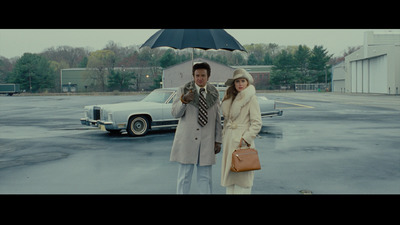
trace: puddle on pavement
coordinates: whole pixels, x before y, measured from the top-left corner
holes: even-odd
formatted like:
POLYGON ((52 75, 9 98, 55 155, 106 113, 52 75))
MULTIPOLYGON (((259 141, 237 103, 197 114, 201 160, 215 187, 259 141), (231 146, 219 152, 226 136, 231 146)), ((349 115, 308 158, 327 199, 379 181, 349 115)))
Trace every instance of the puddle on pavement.
POLYGON ((283 136, 282 128, 278 126, 269 126, 263 125, 260 132, 259 131, 258 137, 261 138, 276 138, 280 139, 284 137, 283 136))
POLYGON ((342 146, 306 146, 302 147, 296 147, 295 151, 312 152, 342 152, 346 151, 355 150, 355 148, 348 147, 342 146))
POLYGON ((69 154, 62 152, 41 152, 43 153, 38 153, 26 155, 24 155, 12 158, 12 159, 0 161, 0 169, 8 167, 25 165, 38 163, 42 162, 55 160, 67 157, 69 154))

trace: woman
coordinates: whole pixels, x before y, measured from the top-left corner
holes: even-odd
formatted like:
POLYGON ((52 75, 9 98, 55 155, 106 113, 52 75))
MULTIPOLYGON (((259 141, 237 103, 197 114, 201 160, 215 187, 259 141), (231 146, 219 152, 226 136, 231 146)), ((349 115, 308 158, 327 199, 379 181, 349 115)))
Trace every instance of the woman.
POLYGON ((261 129, 262 123, 260 109, 257 99, 255 87, 252 85, 253 79, 251 75, 245 69, 235 69, 232 79, 228 79, 225 85, 229 87, 226 91, 221 107, 223 115, 225 119, 222 133, 223 137, 222 139, 223 153, 221 173, 221 185, 226 187, 226 194, 250 194, 253 183, 254 175, 254 171, 238 172, 234 172, 230 171, 233 151, 238 148, 241 138, 244 139, 242 146, 247 146, 244 144, 249 144, 254 148, 254 139, 261 129))

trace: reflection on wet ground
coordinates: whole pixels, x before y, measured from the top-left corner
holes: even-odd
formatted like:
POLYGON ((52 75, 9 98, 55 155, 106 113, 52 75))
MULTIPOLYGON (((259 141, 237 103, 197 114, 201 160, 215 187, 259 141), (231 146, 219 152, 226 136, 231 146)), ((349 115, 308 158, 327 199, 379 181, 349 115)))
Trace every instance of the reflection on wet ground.
MULTIPOLYGON (((79 120, 83 112, 83 106, 91 104, 116 103, 131 100, 140 100, 141 96, 61 96, 14 97, 0 97, 1 110, 0 131, 0 193, 86 193, 175 194, 177 165, 168 161, 175 130, 152 131, 145 137, 130 138, 126 133, 112 134, 91 127, 81 126, 79 120)), ((400 161, 398 132, 400 128, 400 101, 392 96, 369 96, 324 94, 278 93, 262 93, 277 102, 277 108, 284 110, 283 117, 263 118, 263 126, 255 141, 255 146, 259 153, 262 170, 256 171, 253 189, 253 194, 275 194, 386 193, 400 193, 400 161)), ((221 161, 221 154, 217 154, 217 164, 213 167, 214 193, 224 195, 225 189, 219 185, 221 161)), ((197 193, 195 184, 192 192, 197 193)))

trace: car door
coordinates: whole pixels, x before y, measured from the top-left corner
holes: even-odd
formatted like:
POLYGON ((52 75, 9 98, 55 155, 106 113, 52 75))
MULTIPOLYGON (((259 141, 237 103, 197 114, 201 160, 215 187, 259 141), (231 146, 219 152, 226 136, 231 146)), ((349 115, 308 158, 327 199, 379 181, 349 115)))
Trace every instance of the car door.
POLYGON ((163 110, 162 108, 163 114, 163 119, 167 124, 165 125, 172 123, 170 124, 174 124, 177 123, 177 119, 173 117, 171 113, 173 100, 176 94, 176 91, 171 91, 171 93, 167 100, 166 101, 164 105, 163 103, 163 110))

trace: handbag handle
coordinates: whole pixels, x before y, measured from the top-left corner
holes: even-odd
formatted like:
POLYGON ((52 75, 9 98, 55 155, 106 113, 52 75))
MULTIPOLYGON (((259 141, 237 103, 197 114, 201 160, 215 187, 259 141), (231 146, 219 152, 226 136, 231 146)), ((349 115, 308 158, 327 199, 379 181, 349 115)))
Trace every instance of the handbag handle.
MULTIPOLYGON (((241 148, 242 146, 242 141, 244 140, 242 136, 239 143, 239 146, 237 147, 241 148)), ((245 143, 247 143, 247 147, 250 147, 252 145, 248 143, 245 141, 245 143)))

